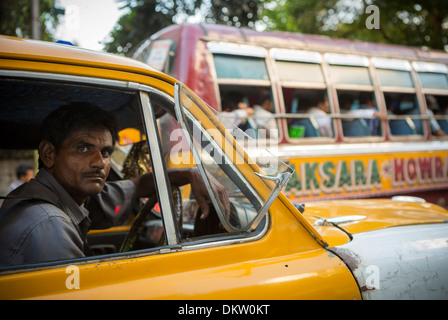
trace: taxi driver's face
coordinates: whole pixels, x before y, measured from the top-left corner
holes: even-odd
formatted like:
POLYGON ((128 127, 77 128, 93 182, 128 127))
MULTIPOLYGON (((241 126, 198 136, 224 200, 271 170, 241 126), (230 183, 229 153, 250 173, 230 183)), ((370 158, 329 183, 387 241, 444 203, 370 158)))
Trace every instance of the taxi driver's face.
POLYGON ((88 196, 100 193, 103 189, 105 182, 110 170, 111 162, 111 155, 114 150, 112 135, 107 129, 81 129, 71 133, 64 141, 58 152, 54 152, 52 166, 47 166, 47 169, 80 206, 84 202, 88 196))

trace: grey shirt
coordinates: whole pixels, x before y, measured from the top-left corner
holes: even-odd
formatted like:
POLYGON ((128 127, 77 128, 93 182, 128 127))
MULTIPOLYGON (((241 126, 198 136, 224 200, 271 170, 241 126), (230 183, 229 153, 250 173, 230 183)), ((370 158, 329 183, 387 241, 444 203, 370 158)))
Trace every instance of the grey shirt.
POLYGON ((7 196, 12 198, 5 200, 0 210, 0 266, 16 265, 84 257, 89 251, 86 242, 87 230, 108 228, 120 223, 129 215, 132 202, 136 191, 134 183, 128 180, 106 183, 103 190, 100 194, 90 197, 83 206, 79 206, 51 175, 41 168, 36 178, 18 188, 7 196))

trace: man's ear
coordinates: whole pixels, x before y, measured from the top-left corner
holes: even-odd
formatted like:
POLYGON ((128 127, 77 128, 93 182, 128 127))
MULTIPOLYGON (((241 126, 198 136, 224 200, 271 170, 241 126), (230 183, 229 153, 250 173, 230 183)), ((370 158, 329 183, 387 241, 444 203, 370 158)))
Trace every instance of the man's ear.
POLYGON ((39 145, 39 158, 42 162, 43 163, 45 168, 49 169, 53 167, 55 158, 56 152, 54 145, 50 142, 46 140, 42 140, 39 145))

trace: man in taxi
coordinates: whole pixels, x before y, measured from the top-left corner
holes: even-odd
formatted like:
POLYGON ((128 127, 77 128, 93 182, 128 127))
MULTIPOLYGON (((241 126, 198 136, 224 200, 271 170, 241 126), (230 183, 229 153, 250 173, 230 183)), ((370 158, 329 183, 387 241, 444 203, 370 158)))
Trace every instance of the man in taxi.
MULTIPOLYGON (((89 103, 77 102, 57 109, 43 121, 39 143, 39 172, 34 179, 10 193, 0 209, 0 266, 6 266, 78 258, 90 255, 86 237, 88 230, 108 228, 121 223, 130 213, 131 204, 135 198, 149 196, 155 192, 154 180, 151 173, 134 179, 112 182, 105 182, 111 168, 111 155, 118 137, 118 123, 113 115, 89 103)), ((171 183, 179 186, 190 183, 194 194, 203 211, 203 218, 208 215, 208 208, 209 195, 201 177, 196 169, 177 169, 167 172, 171 183)))

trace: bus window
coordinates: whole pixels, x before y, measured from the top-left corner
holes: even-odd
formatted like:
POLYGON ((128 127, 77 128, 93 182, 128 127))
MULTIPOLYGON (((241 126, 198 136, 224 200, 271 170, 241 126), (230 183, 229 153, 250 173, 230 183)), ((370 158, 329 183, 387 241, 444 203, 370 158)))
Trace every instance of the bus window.
POLYGON ((236 56, 220 54, 214 54, 214 60, 217 76, 218 78, 235 79, 246 79, 269 80, 269 79, 264 59, 254 57, 236 56))
POLYGON ((362 85, 372 85, 372 84, 367 67, 345 66, 333 65, 335 66, 330 66, 330 73, 332 80, 335 84, 341 84, 362 85))
POLYGON ((284 106, 287 114, 288 134, 289 138, 330 137, 334 137, 333 124, 328 97, 326 91, 326 84, 321 65, 322 57, 320 53, 311 51, 273 48, 270 52, 275 60, 276 68, 282 89, 284 106))
POLYGON ((427 113, 431 135, 439 137, 448 135, 448 79, 447 75, 448 71, 448 67, 443 64, 418 61, 413 62, 413 66, 417 73, 420 84, 425 97, 427 109, 427 113))
POLYGON ((307 63, 303 63, 284 61, 276 61, 276 64, 279 75, 280 81, 294 82, 313 83, 324 83, 324 79, 322 71, 320 65, 316 64, 307 63))
POLYGON ((271 84, 266 63, 266 49, 256 46, 246 45, 224 42, 208 42, 207 47, 212 55, 218 88, 217 97, 220 97, 221 105, 219 109, 221 113, 220 117, 226 128, 231 129, 236 126, 243 130, 250 136, 254 138, 275 138, 276 142, 278 137, 278 128, 277 121, 274 115, 275 110, 274 101, 271 89, 271 84), (263 96, 267 97, 269 101, 265 104, 257 100, 262 91, 267 93, 263 96), (235 112, 239 105, 249 109, 244 112, 241 111, 235 112), (267 105, 266 110, 262 108, 257 107, 263 105, 267 105))
POLYGON ((325 55, 329 66, 329 72, 331 80, 336 89, 341 117, 342 132, 345 137, 358 137, 381 136, 383 131, 381 127, 381 122, 377 117, 379 114, 378 109, 373 92, 373 83, 368 69, 369 61, 366 57, 360 56, 337 54, 328 54, 325 55))
POLYGON ((288 133, 290 138, 325 137, 334 137, 330 108, 326 91, 322 89, 297 89, 283 88, 283 94, 286 112, 296 116, 288 119, 288 133))
POLYGON ((448 89, 448 79, 446 74, 439 73, 419 72, 418 75, 423 88, 444 89, 448 89))
POLYGON ((412 88, 414 85, 409 71, 394 70, 378 69, 376 72, 381 86, 389 86, 404 87, 408 87, 412 88))
POLYGON ((376 73, 381 87, 392 87, 409 88, 413 88, 414 84, 410 73, 411 67, 410 63, 405 60, 383 58, 373 57, 372 62, 376 69, 376 73))
POLYGON ((276 118, 274 117, 275 107, 272 92, 270 87, 262 86, 223 85, 219 86, 221 98, 221 112, 219 117, 226 128, 231 129, 237 127, 245 132, 249 136, 253 138, 264 139, 274 139, 273 143, 277 143, 278 135, 278 127, 276 118), (244 112, 240 109, 250 109, 244 112))
POLYGON ((378 117, 379 113, 373 92, 369 91, 337 90, 339 106, 342 117, 342 127, 344 136, 348 137, 369 136, 378 136, 382 135, 381 121, 378 117))
POLYGON ((390 117, 389 124, 391 135, 408 135, 417 134, 422 135, 423 133, 422 120, 411 116, 414 115, 420 115, 420 109, 415 94, 403 93, 397 93, 385 92, 384 94, 388 115, 392 115, 394 117, 390 117))
POLYGON ((411 74, 411 64, 406 60, 383 58, 374 57, 372 60, 379 83, 384 95, 389 122, 390 134, 399 136, 406 135, 423 135, 423 128, 422 113, 417 98, 411 74))
POLYGON ((448 90, 448 77, 447 79, 448 68, 446 65, 437 63, 432 63, 417 61, 413 62, 414 70, 416 70, 422 87, 424 89, 435 89, 448 90))
POLYGON ((333 54, 327 53, 325 56, 327 61, 329 65, 330 76, 334 84, 365 86, 372 86, 372 82, 369 73, 368 68, 369 62, 367 58, 362 56, 347 55, 341 54, 333 54))
POLYGON ((247 45, 241 45, 233 43, 219 42, 208 42, 207 45, 208 50, 212 53, 216 75, 219 81, 222 79, 231 79, 235 80, 242 79, 265 80, 269 80, 265 59, 266 55, 266 50, 260 47, 247 45))
POLYGON ((448 135, 448 95, 437 95, 427 94, 425 95, 427 107, 427 113, 429 117, 429 122, 431 134, 435 136, 443 136, 448 135))
POLYGON ((145 46, 144 46, 134 54, 134 58, 141 61, 146 63, 156 69, 165 73, 173 75, 173 68, 175 52, 175 44, 173 40, 169 39, 160 39, 158 40, 151 41, 145 46))
POLYGON ((300 50, 294 50, 273 48, 270 52, 275 60, 275 64, 282 87, 287 86, 289 87, 294 86, 299 87, 304 86, 308 87, 312 86, 325 87, 325 82, 321 66, 322 58, 321 54, 316 52, 300 50))

